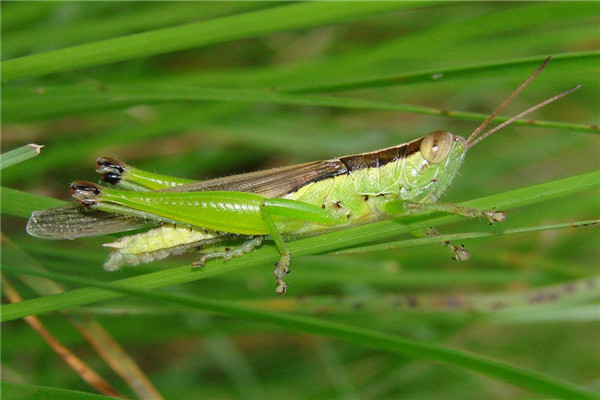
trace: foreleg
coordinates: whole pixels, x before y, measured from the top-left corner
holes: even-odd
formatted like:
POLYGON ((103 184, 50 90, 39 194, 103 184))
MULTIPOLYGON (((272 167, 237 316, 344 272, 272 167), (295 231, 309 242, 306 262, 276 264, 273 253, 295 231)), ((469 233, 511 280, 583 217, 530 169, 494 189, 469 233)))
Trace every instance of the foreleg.
POLYGON ((504 221, 505 217, 505 213, 503 211, 491 210, 482 210, 474 208, 458 206, 458 205, 443 203, 420 203, 401 200, 388 202, 384 207, 384 211, 390 214, 412 214, 420 212, 432 211, 436 211, 464 216, 469 218, 484 217, 488 219, 491 224, 504 221))

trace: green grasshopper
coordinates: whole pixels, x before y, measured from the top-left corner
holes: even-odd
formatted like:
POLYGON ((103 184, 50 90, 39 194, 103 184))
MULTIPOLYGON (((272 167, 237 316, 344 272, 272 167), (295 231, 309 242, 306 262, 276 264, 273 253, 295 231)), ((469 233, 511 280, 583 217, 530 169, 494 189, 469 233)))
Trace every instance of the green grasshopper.
MULTIPOLYGON (((436 202, 456 176, 468 149, 496 131, 579 88, 575 87, 526 110, 485 133, 480 133, 548 64, 550 57, 531 75, 466 139, 446 131, 437 131, 403 144, 371 152, 204 181, 193 181, 142 171, 110 158, 98 158, 97 170, 105 182, 119 185, 129 190, 113 189, 88 182, 76 181, 71 184, 71 192, 78 204, 33 212, 26 231, 33 236, 52 239, 70 239, 126 231, 151 226, 150 230, 121 238, 105 245, 113 250, 104 267, 108 270, 116 270, 125 265, 135 265, 194 250, 217 246, 232 240, 244 240, 240 247, 205 254, 192 266, 200 266, 212 258, 233 258, 252 251, 268 236, 274 241, 281 255, 273 271, 277 293, 285 294, 287 286, 283 279, 289 271, 290 253, 285 241, 378 220, 394 215, 404 215, 427 211, 438 211, 470 217, 484 216, 491 223, 504 221, 504 212, 494 210, 481 210, 436 202)), ((453 251, 455 260, 466 260, 471 256, 466 249, 444 242, 453 251)), ((423 234, 438 234, 433 228, 423 234)))

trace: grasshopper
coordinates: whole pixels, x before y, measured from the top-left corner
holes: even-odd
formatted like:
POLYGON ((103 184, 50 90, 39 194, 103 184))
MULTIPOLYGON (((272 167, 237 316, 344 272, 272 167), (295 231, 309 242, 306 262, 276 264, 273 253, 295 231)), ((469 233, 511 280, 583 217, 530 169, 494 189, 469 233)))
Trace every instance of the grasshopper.
MULTIPOLYGON (((268 236, 274 241, 281 255, 273 271, 277 293, 285 294, 287 286, 283 279, 289 271, 290 253, 286 242, 297 238, 375 221, 392 216, 428 211, 438 211, 470 217, 485 217, 491 223, 504 221, 503 211, 474 209, 436 202, 456 177, 468 149, 502 128, 544 106, 576 90, 579 86, 554 96, 522 112, 484 133, 485 127, 548 65, 549 57, 466 139, 446 131, 437 131, 406 143, 375 151, 204 181, 194 181, 142 171, 114 159, 104 157, 97 160, 97 169, 103 181, 123 187, 118 189, 98 185, 90 182, 76 181, 71 184, 71 195, 78 203, 32 213, 26 231, 33 236, 51 239, 67 239, 121 232, 150 226, 151 230, 123 237, 105 245, 113 251, 104 266, 106 270, 117 270, 123 266, 156 260, 188 251, 217 246, 232 240, 244 241, 239 247, 203 254, 192 266, 202 266, 208 259, 237 257, 253 250, 268 236)), ((456 260, 468 260, 471 254, 463 247, 444 242, 452 251, 456 260)), ((433 228, 421 234, 438 234, 433 228)))

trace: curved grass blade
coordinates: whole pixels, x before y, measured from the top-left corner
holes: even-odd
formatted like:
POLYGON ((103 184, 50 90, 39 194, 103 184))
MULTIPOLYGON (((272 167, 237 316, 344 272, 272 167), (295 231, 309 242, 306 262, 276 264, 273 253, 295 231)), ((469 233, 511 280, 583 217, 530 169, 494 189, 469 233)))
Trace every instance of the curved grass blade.
MULTIPOLYGON (((57 338, 49 331, 37 316, 28 316, 24 318, 27 323, 52 348, 56 354, 60 356, 66 364, 82 378, 87 383, 96 390, 109 396, 117 397, 123 397, 121 393, 80 358, 72 352, 57 338)), ((4 295, 13 303, 20 302, 23 300, 19 294, 3 275, 2 278, 2 287, 4 295)))
MULTIPOLYGON (((255 89, 235 89, 165 85, 119 84, 118 87, 100 90, 96 86, 66 85, 45 87, 43 95, 31 95, 32 89, 25 87, 8 87, 4 89, 7 97, 3 105, 3 109, 10 123, 26 120, 51 118, 85 112, 128 107, 141 104, 171 104, 175 102, 201 102, 212 101, 277 104, 342 108, 365 110, 396 111, 418 114, 449 117, 463 120, 482 121, 487 118, 488 114, 459 111, 451 111, 415 105, 337 96, 289 94, 255 89)), ((600 128, 595 126, 554 121, 530 120, 517 120, 513 125, 526 125, 535 127, 598 133, 600 128)), ((508 121, 508 117, 497 117, 492 120, 498 123, 508 121)))
POLYGON ((552 285, 535 287, 525 290, 511 290, 487 294, 473 294, 450 292, 446 294, 413 293, 409 294, 361 295, 311 295, 283 300, 264 299, 258 300, 245 300, 244 304, 263 309, 275 311, 301 313, 305 315, 337 315, 375 314, 382 317, 399 313, 415 313, 424 312, 430 315, 433 311, 445 316, 449 313, 460 313, 466 317, 485 317, 486 322, 495 321, 522 320, 522 315, 531 315, 532 311, 548 313, 543 318, 559 321, 561 317, 568 321, 600 321, 600 314, 588 314, 585 308, 595 306, 594 304, 584 304, 600 299, 600 294, 596 289, 600 283, 600 275, 590 277, 552 285), (581 308, 586 312, 582 315, 570 317, 563 310, 570 310, 574 308, 581 308), (573 307, 574 303, 580 306, 573 307))
MULTIPOLYGON (((410 84, 443 80, 445 81, 466 76, 473 78, 478 75, 500 70, 504 72, 515 67, 529 67, 533 68, 545 60, 548 56, 536 56, 504 61, 445 68, 439 68, 422 71, 384 76, 370 77, 348 81, 327 83, 310 86, 286 86, 278 88, 278 91, 286 93, 309 93, 339 91, 410 84)), ((600 51, 588 51, 584 52, 561 53, 552 56, 554 65, 563 61, 570 61, 575 60, 583 62, 587 61, 592 63, 600 61, 600 51)))
POLYGON ((2 206, 1 210, 2 214, 28 218, 33 211, 65 205, 69 203, 56 199, 42 196, 6 187, 0 187, 0 203, 2 206))
MULTIPOLYGON (((128 385, 140 398, 160 399, 161 395, 153 385, 142 369, 135 361, 101 324, 92 318, 88 313, 81 315, 65 314, 65 319, 78 330, 100 356, 128 385)), ((30 275, 21 274, 17 277, 36 293, 41 296, 62 293, 69 290, 52 280, 30 275)), ((65 359, 68 364, 75 366, 74 370, 91 383, 101 392, 110 390, 110 386, 92 371, 88 372, 84 363, 76 364, 77 358, 70 357, 65 359)), ((10 252, 12 257, 17 257, 14 262, 29 266, 33 269, 44 272, 45 269, 13 243, 3 238, 3 248, 10 252)), ((56 349, 60 356, 71 352, 55 340, 50 332, 42 333, 46 330, 37 317, 31 316, 27 322, 45 338, 50 346, 56 349)), ((7 294, 11 287, 5 285, 4 289, 7 294)), ((110 392, 116 395, 117 391, 113 390, 110 392)), ((13 301, 23 299, 13 298, 13 301)))
POLYGON ((442 243, 448 241, 459 241, 467 239, 472 239, 519 233, 523 233, 571 228, 599 226, 600 222, 599 218, 594 220, 578 221, 574 222, 537 226, 515 228, 492 232, 471 232, 455 234, 450 234, 412 239, 358 247, 337 251, 336 254, 345 254, 371 252, 376 251, 380 251, 424 245, 435 243, 442 243))
POLYGON ((283 31, 307 28, 347 21, 396 9, 411 7, 410 3, 398 2, 351 2, 340 8, 336 3, 307 2, 309 3, 284 4, 278 7, 200 22, 187 24, 130 35, 8 60, 1 63, 3 82, 61 72, 65 72, 70 70, 160 54, 218 43, 226 41, 260 36, 283 31))
POLYGON ((106 396, 78 391, 55 388, 33 385, 28 385, 4 381, 0 381, 0 388, 5 398, 20 399, 51 399, 74 400, 114 400, 115 397, 106 396))
POLYGON ((237 303, 209 300, 196 297, 177 295, 133 288, 111 283, 105 283, 30 270, 9 267, 10 272, 29 273, 54 279, 78 283, 102 290, 145 297, 155 300, 173 303, 207 312, 222 314, 254 321, 267 322, 286 329, 338 339, 366 347, 392 352, 413 358, 434 360, 487 375, 534 392, 560 398, 570 398, 595 399, 595 394, 569 383, 540 373, 510 365, 496 360, 431 343, 422 342, 386 333, 313 318, 273 312, 241 305, 237 303))

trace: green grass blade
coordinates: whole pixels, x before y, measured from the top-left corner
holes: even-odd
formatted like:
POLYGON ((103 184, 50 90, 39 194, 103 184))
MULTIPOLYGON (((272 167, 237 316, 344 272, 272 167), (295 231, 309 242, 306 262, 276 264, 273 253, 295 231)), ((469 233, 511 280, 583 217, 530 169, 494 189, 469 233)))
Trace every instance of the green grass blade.
MULTIPOLYGON (((597 11, 592 4, 580 3, 580 7, 575 8, 566 3, 557 2, 543 5, 534 3, 522 4, 514 8, 505 7, 483 14, 473 10, 471 5, 465 5, 450 18, 445 17, 426 24, 428 29, 419 29, 369 48, 362 48, 290 68, 251 69, 230 71, 208 75, 207 80, 214 83, 216 77, 219 86, 235 84, 257 84, 264 87, 307 87, 326 86, 332 82, 354 81, 376 75, 385 76, 398 75, 415 70, 415 66, 432 66, 445 68, 460 65, 470 60, 477 63, 488 62, 500 54, 521 55, 535 55, 543 59, 549 54, 555 54, 557 48, 570 48, 567 43, 580 36, 579 41, 591 36, 596 23, 589 17, 597 11), (522 32, 535 29, 527 15, 536 15, 536 22, 540 26, 551 25, 557 15, 577 21, 570 25, 568 34, 562 29, 547 31, 547 35, 523 35, 522 32), (494 53, 490 55, 490 41, 485 38, 494 38, 494 53), (520 51, 515 52, 515 42, 519 43, 520 51), (535 44, 535 48, 528 47, 535 44)), ((584 64, 576 61, 570 63, 565 60, 559 64, 566 71, 579 70, 584 64)), ((510 69, 522 76, 531 73, 531 69, 514 67, 510 69)), ((584 67, 591 76, 595 76, 597 70, 591 65, 584 67)), ((193 77, 183 77, 188 80, 193 77)))
POLYGON ((114 397, 107 396, 78 391, 32 385, 28 385, 17 383, 2 381, 0 383, 0 387, 4 398, 11 399, 50 399, 73 400, 107 400, 114 399, 114 397))
POLYGON ((539 226, 522 227, 490 232, 473 232, 454 234, 450 234, 397 241, 373 245, 364 246, 337 251, 336 254, 347 254, 380 251, 403 248, 411 247, 436 243, 442 243, 447 241, 454 242, 469 239, 483 238, 502 235, 524 233, 571 228, 599 226, 600 222, 599 218, 594 220, 590 220, 539 226))
POLYGON ((0 170, 11 166, 27 160, 36 156, 40 153, 42 146, 35 144, 29 144, 7 152, 0 155, 0 170))
POLYGON ((18 217, 29 217, 33 211, 47 208, 56 207, 66 203, 63 201, 17 190, 5 187, 0 187, 0 202, 2 206, 1 213, 18 217))
MULTIPOLYGON (((160 395, 140 367, 127 352, 111 335, 103 326, 89 315, 85 314, 80 316, 65 315, 65 320, 78 329, 99 355, 110 365, 114 368, 116 372, 140 398, 160 398, 160 395)), ((36 294, 42 296, 65 292, 66 288, 52 280, 37 276, 24 274, 20 274, 18 278, 36 294)), ((14 264, 28 265, 31 269, 44 272, 46 269, 20 249, 17 245, 3 237, 3 247, 7 248, 13 257, 18 257, 14 260, 14 264)))
MULTIPOLYGON (((572 280, 563 283, 543 286, 538 286, 525 290, 505 290, 493 293, 459 294, 442 293, 438 294, 422 293, 372 295, 368 294, 348 295, 324 295, 316 294, 278 301, 274 301, 268 297, 243 301, 244 304, 263 309, 282 312, 298 313, 306 315, 342 315, 350 317, 358 313, 365 316, 375 314, 381 316, 392 316, 406 313, 408 317, 425 313, 436 314, 441 317, 461 315, 465 317, 484 317, 486 322, 504 321, 513 316, 516 322, 521 315, 534 312, 549 311, 545 318, 559 320, 562 316, 565 320, 600 321, 600 314, 590 315, 586 312, 572 318, 565 315, 564 309, 569 310, 575 307, 586 307, 590 302, 597 301, 600 297, 600 293, 593 288, 600 286, 600 274, 582 279, 572 280), (556 311, 558 316, 552 316, 552 311, 556 311)), ((450 284, 457 287, 465 283, 458 279, 450 284)), ((403 278, 409 278, 407 274, 402 274, 403 278)), ((441 278, 436 286, 441 286, 441 278)), ((481 284, 482 280, 475 282, 481 284)))
MULTIPOLYGON (((270 5, 259 2, 229 2, 221 6, 205 2, 179 2, 175 3, 158 2, 151 4, 142 4, 136 10, 135 5, 129 4, 127 11, 120 14, 112 13, 82 20, 71 24, 57 23, 39 26, 37 30, 25 29, 8 30, 3 29, 3 55, 6 60, 6 55, 23 53, 38 46, 41 37, 51 37, 53 48, 60 48, 132 33, 213 18, 227 14, 269 7, 270 5)), ((30 12, 39 12, 44 9, 38 5, 30 12), (36 7, 41 10, 35 11, 36 7)), ((13 13, 5 13, 13 18, 13 13)), ((5 27, 3 18, 3 28, 5 27)))
MULTIPOLYGON (((428 82, 443 80, 445 81, 463 78, 467 76, 471 79, 484 74, 495 73, 493 74, 506 73, 514 68, 527 68, 534 71, 548 56, 542 55, 537 57, 528 57, 503 61, 477 64, 455 67, 438 68, 417 72, 365 78, 358 80, 342 82, 334 82, 309 86, 296 87, 292 86, 279 88, 280 92, 301 93, 311 93, 329 91, 351 90, 367 88, 428 82)), ((584 62, 597 63, 600 59, 600 51, 563 53, 552 55, 553 65, 559 64, 563 62, 584 62)))
POLYGON ((160 54, 233 40, 253 37, 295 29, 303 29, 347 21, 400 8, 412 6, 402 2, 351 2, 342 7, 335 3, 323 2, 309 2, 292 4, 284 3, 278 7, 211 20, 125 36, 9 60, 2 62, 2 80, 5 82, 87 67, 160 54))
MULTIPOLYGON (((3 105, 3 110, 7 116, 8 122, 16 122, 27 119, 53 118, 71 114, 117 108, 124 108, 141 104, 172 104, 176 102, 196 102, 218 101, 328 107, 365 110, 397 111, 417 114, 441 116, 464 120, 479 121, 485 120, 489 114, 458 111, 451 111, 415 105, 346 97, 318 95, 305 95, 278 93, 270 91, 250 89, 230 89, 203 87, 153 85, 150 86, 121 84, 114 88, 99 90, 97 86, 82 87, 78 85, 51 86, 45 87, 43 94, 31 96, 32 88, 5 88, 7 98, 3 105)), ((513 125, 525 125, 534 127, 599 133, 600 127, 587 125, 552 121, 530 120, 516 120, 513 125)), ((495 117, 493 122, 498 123, 505 122, 509 117, 495 117)))
MULTIPOLYGON (((40 276, 87 285, 102 291, 116 292, 121 295, 128 294, 177 304, 208 312, 217 313, 257 321, 270 323, 286 329, 343 340, 366 347, 393 352, 413 358, 439 361, 487 375, 537 393, 564 398, 576 398, 595 399, 594 394, 569 383, 526 369, 513 366, 494 360, 431 343, 422 342, 373 330, 312 318, 272 312, 246 306, 237 303, 209 300, 196 297, 160 293, 113 284, 101 283, 89 280, 64 276, 25 269, 21 269, 18 273, 29 273, 40 276)), ((7 270, 14 273, 19 270, 10 266, 7 270)))

